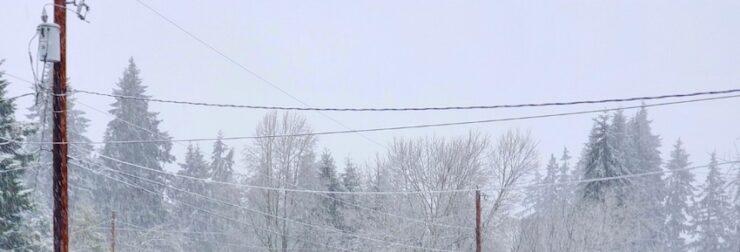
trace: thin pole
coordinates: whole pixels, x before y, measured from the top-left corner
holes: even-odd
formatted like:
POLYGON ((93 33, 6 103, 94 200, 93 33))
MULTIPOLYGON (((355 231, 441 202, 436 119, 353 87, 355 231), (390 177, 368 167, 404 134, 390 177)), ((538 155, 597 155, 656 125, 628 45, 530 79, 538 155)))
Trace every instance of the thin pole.
POLYGON ((116 215, 115 211, 112 211, 111 230, 111 252, 115 252, 115 244, 116 240, 115 229, 115 223, 116 215))
POLYGON ((476 235, 476 252, 482 252, 482 233, 481 214, 482 210, 481 205, 481 201, 480 190, 477 189, 475 194, 476 206, 476 229, 475 227, 476 235))
POLYGON ((53 84, 53 119, 54 123, 53 132, 53 142, 62 143, 53 145, 53 189, 54 201, 53 218, 54 252, 68 252, 69 237, 68 234, 68 195, 67 172, 68 165, 67 158, 68 150, 67 141, 67 103, 65 95, 67 91, 66 68, 66 13, 65 9, 66 5, 65 0, 54 0, 54 21, 60 28, 60 61, 54 63, 53 84))

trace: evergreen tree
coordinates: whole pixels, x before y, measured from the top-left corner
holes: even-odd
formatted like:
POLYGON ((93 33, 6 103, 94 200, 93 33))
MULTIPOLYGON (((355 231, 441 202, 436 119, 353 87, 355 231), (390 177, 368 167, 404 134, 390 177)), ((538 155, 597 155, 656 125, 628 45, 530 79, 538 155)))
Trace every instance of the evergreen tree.
MULTIPOLYGON (((195 209, 189 206, 203 207, 207 209, 214 209, 220 207, 211 202, 200 197, 178 191, 174 191, 172 197, 177 199, 176 207, 177 219, 181 230, 191 232, 208 232, 211 224, 211 216, 195 209)), ((197 179, 208 179, 210 176, 209 165, 206 160, 199 147, 191 144, 188 146, 184 162, 180 164, 181 169, 176 174, 184 176, 179 179, 178 188, 196 194, 205 195, 209 195, 206 182, 197 179)), ((198 239, 188 240, 189 247, 196 251, 211 251, 215 249, 214 244, 210 243, 202 242, 203 236, 198 234, 198 239)))
MULTIPOLYGON (((589 142, 585 145, 584 153, 582 158, 584 179, 597 179, 621 176, 629 174, 628 172, 615 156, 617 152, 611 128, 608 123, 609 115, 603 114, 596 119, 589 137, 589 142)), ((623 197, 625 185, 628 185, 628 180, 619 178, 621 179, 613 179, 588 182, 582 189, 582 194, 584 198, 589 200, 604 201, 608 194, 613 194, 621 201, 623 197)))
POLYGON ((15 120, 15 106, 12 100, 6 98, 6 89, 8 82, 2 78, 3 72, 0 72, 0 251, 39 251, 37 247, 38 237, 28 227, 30 222, 28 218, 34 209, 29 192, 22 181, 24 169, 30 167, 29 162, 33 160, 33 155, 24 151, 18 142, 26 141, 27 137, 34 132, 30 128, 21 124, 15 120))
MULTIPOLYGON (((350 231, 356 231, 362 226, 362 211, 357 207, 359 204, 357 195, 351 194, 343 195, 346 203, 347 202, 352 205, 345 205, 344 209, 352 209, 352 211, 345 211, 343 214, 345 228, 350 231)), ((344 173, 342 173, 341 178, 343 189, 348 192, 354 192, 361 191, 362 184, 359 172, 356 165, 352 161, 350 158, 346 158, 345 163, 344 173)))
MULTIPOLYGON (((101 215, 106 216, 113 210, 117 210, 122 221, 146 228, 160 224, 163 220, 166 213, 163 206, 164 188, 155 184, 143 182, 140 178, 158 181, 166 181, 163 175, 159 173, 142 169, 123 163, 124 162, 162 171, 164 164, 174 161, 174 157, 170 155, 171 143, 167 134, 159 129, 160 121, 157 117, 157 113, 150 112, 147 101, 139 99, 116 98, 110 111, 116 118, 108 123, 104 136, 104 141, 157 140, 165 141, 126 144, 106 143, 102 150, 102 160, 106 167, 127 173, 133 176, 111 172, 110 174, 120 180, 143 187, 150 191, 158 192, 159 196, 143 192, 139 189, 116 183, 100 188, 97 202, 105 207, 101 215)), ((129 64, 117 84, 118 88, 113 90, 113 95, 128 97, 145 97, 146 86, 143 85, 139 70, 136 66, 133 59, 129 59, 129 64)))
MULTIPOLYGON (((343 191, 342 185, 337 175, 335 162, 328 150, 325 150, 319 161, 318 168, 319 168, 318 172, 319 180, 323 188, 321 189, 334 192, 343 191)), ((340 211, 342 205, 337 194, 327 194, 322 200, 322 208, 328 216, 328 220, 327 221, 336 227, 341 227, 343 223, 340 211)))
POLYGON ((629 138, 628 147, 623 162, 631 173, 636 174, 654 172, 655 174, 630 178, 632 187, 630 191, 631 201, 630 205, 634 207, 634 219, 640 224, 635 232, 637 241, 635 245, 637 250, 655 250, 664 244, 658 243, 665 219, 665 215, 662 202, 665 197, 665 186, 660 174, 661 170, 660 143, 660 137, 652 132, 646 109, 644 107, 629 121, 628 134, 629 138))
POLYGON ((692 201, 696 189, 692 184, 695 180, 693 172, 685 169, 689 166, 688 155, 683 148, 680 138, 676 143, 671 154, 671 158, 666 165, 666 169, 672 172, 667 175, 665 181, 668 192, 665 199, 665 206, 667 218, 665 222, 665 243, 667 251, 682 251, 686 249, 685 239, 681 236, 692 230, 688 222, 692 211, 688 204, 692 201))
MULTIPOLYGON (((557 201, 558 195, 557 189, 553 186, 545 186, 543 190, 543 197, 542 201, 541 208, 546 215, 550 215, 553 210, 554 204, 557 201)), ((551 184, 556 183, 560 166, 557 162, 557 160, 554 155, 551 155, 550 161, 546 167, 546 173, 542 183, 547 184, 551 184)))
POLYGON ((735 165, 736 171, 736 177, 734 181, 735 188, 735 192, 733 200, 734 210, 734 232, 733 239, 732 243, 734 244, 733 251, 740 251, 740 166, 735 165))
MULTIPOLYGON (((226 145, 223 141, 223 135, 219 131, 217 140, 213 145, 210 166, 210 180, 228 183, 236 183, 234 171, 234 150, 226 145)), ((244 232, 240 228, 224 218, 214 218, 210 215, 210 221, 209 225, 213 231, 224 232, 224 234, 208 237, 204 235, 200 236, 201 239, 206 238, 211 241, 215 241, 223 243, 243 243, 244 239, 240 235, 244 232)), ((206 185, 208 190, 207 195, 220 199, 227 202, 240 202, 240 193, 237 187, 228 184, 220 183, 210 183, 206 185)), ((231 207, 225 207, 221 206, 215 209, 219 216, 229 217, 232 219, 239 219, 243 212, 231 207)))
POLYGON ((610 127, 611 131, 612 140, 612 144, 614 151, 613 155, 618 161, 621 164, 627 169, 630 168, 626 165, 629 163, 630 148, 632 147, 628 137, 628 130, 627 119, 624 114, 622 110, 617 110, 614 114, 612 118, 610 127))
MULTIPOLYGON (((526 189, 527 191, 523 199, 524 206, 527 206, 527 211, 524 213, 530 216, 537 216, 539 208, 543 199, 543 193, 545 189, 536 185, 535 187, 530 187, 526 189)), ((540 167, 535 167, 531 179, 530 184, 541 184, 543 179, 540 171, 540 167)))
POLYGON ((693 228, 696 240, 691 243, 692 247, 697 251, 715 252, 722 251, 729 251, 731 237, 728 235, 731 234, 730 227, 732 221, 730 218, 731 207, 729 203, 729 196, 725 191, 726 183, 722 177, 719 170, 716 154, 712 153, 708 168, 709 170, 704 184, 701 188, 700 198, 696 204, 697 211, 693 221, 693 228))
POLYGON ((560 168, 558 174, 557 183, 560 184, 555 187, 558 194, 561 209, 568 205, 570 199, 573 192, 572 188, 574 186, 566 183, 571 181, 570 170, 570 161, 571 157, 567 148, 564 148, 563 152, 560 158, 560 168))
POLYGON ((223 141, 223 137, 222 132, 218 133, 217 141, 214 143, 213 148, 211 159, 212 160, 210 166, 211 178, 216 181, 227 182, 233 182, 233 177, 234 171, 233 167, 234 163, 233 157, 234 153, 233 149, 228 148, 223 141))
MULTIPOLYGON (((528 195, 530 208, 532 209, 532 215, 538 217, 544 217, 550 214, 550 212, 557 197, 557 193, 552 186, 536 186, 530 188, 531 192, 528 195)), ((551 156, 545 170, 545 175, 543 178, 538 169, 535 170, 534 179, 533 184, 551 184, 555 182, 558 171, 560 167, 554 155, 551 156)))
MULTIPOLYGON (((344 173, 341 175, 343 188, 348 192, 355 192, 361 190, 361 180, 359 172, 356 165, 352 161, 351 159, 347 158, 345 161, 345 166, 344 173)), ((348 197, 348 201, 353 204, 356 204, 357 202, 355 195, 350 194, 348 197)))

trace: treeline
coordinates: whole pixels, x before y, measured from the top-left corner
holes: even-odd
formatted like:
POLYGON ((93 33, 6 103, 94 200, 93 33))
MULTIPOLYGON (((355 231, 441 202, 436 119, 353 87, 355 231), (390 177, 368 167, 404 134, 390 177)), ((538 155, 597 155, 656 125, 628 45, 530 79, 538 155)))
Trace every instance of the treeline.
POLYGON ((594 125, 579 160, 573 165, 567 149, 559 159, 552 155, 542 174, 535 171, 534 182, 553 186, 531 188, 527 197, 527 212, 520 224, 514 251, 740 251, 740 211, 739 190, 740 174, 730 166, 721 166, 716 153, 709 154, 710 163, 692 165, 680 139, 676 141, 667 161, 662 161, 659 149, 661 142, 660 137, 652 132, 646 110, 642 109, 628 120, 621 110, 611 115, 603 114, 594 120, 594 125), (707 171, 705 180, 700 185, 695 178, 694 171, 707 171), (575 180, 585 180, 585 183, 568 183, 575 180), (610 176, 618 179, 600 180, 610 176), (736 178, 726 179, 734 174, 736 178))
MULTIPOLYGON (((93 146, 85 135, 89 122, 70 98, 70 168, 71 250, 76 251, 108 251, 111 213, 116 211, 117 249, 123 251, 472 251, 474 247, 474 188, 483 190, 484 251, 739 251, 740 204, 738 189, 740 174, 729 171, 713 153, 709 166, 699 171, 709 171, 703 184, 695 181, 692 165, 679 139, 666 162, 661 159, 659 136, 652 132, 646 109, 629 117, 620 112, 598 116, 578 160, 573 160, 567 150, 540 168, 536 142, 526 133, 514 130, 492 137, 474 131, 459 137, 398 138, 388 144, 388 149, 367 162, 357 162, 348 157, 334 158, 328 150, 321 150, 309 124, 301 114, 268 112, 252 132, 257 137, 239 149, 226 144, 219 133, 210 153, 204 153, 198 144, 188 144, 185 156, 175 161, 169 135, 161 129, 157 113, 151 112, 145 100, 117 98, 110 111, 116 117, 108 123, 102 146, 93 146), (164 167, 176 163, 181 168, 175 173, 165 172, 164 167), (131 144, 120 141, 141 140, 131 144)), ((16 142, 47 142, 51 140, 51 96, 42 92, 28 112, 31 123, 15 122, 13 101, 5 97, 6 82, 0 74, 0 152, 0 250, 29 251, 49 251, 51 246, 51 178, 49 145, 21 145, 16 142)), ((112 92, 122 96, 146 97, 146 88, 132 59, 112 92)))

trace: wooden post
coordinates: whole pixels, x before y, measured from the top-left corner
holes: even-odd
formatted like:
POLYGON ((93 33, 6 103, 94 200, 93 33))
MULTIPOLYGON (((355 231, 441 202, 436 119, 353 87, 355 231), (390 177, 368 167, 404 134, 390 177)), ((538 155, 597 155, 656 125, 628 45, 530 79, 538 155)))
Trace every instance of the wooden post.
POLYGON ((65 0, 54 0, 54 22, 60 27, 59 36, 60 61, 54 63, 53 72, 53 119, 54 123, 53 132, 53 194, 54 198, 53 211, 53 220, 54 252, 68 252, 69 237, 68 234, 68 197, 67 170, 68 166, 67 123, 67 101, 66 97, 67 91, 66 68, 66 4, 65 0))
POLYGON ((477 189, 475 194, 476 206, 476 226, 475 230, 476 234, 476 252, 482 252, 482 232, 481 215, 482 209, 481 205, 481 201, 480 190, 477 189))

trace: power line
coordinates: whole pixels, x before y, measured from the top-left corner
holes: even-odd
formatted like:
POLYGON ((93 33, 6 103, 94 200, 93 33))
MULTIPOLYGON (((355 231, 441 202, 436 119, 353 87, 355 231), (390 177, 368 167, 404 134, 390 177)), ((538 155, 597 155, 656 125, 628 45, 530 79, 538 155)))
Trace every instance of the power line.
POLYGON ((596 104, 620 102, 641 101, 657 100, 661 99, 693 97, 697 96, 727 94, 740 92, 740 89, 736 89, 696 92, 690 93, 660 95, 656 96, 648 96, 624 98, 616 98, 596 100, 586 100, 557 102, 511 104, 489 105, 465 106, 430 107, 368 108, 347 108, 327 107, 323 108, 311 107, 291 107, 271 106, 249 105, 214 103, 175 100, 136 96, 130 96, 120 95, 77 89, 72 89, 73 92, 100 96, 104 96, 116 98, 154 102, 187 105, 213 107, 254 109, 277 110, 316 111, 362 112, 361 111, 371 112, 394 111, 434 111, 457 110, 493 109, 508 108, 537 107, 564 106, 586 104, 596 104))
MULTIPOLYGON (((248 73, 294 100, 306 106, 310 106, 310 105, 280 87, 276 84, 263 77, 227 55, 189 31, 184 28, 148 4, 141 0, 135 0, 135 1, 184 33, 204 46, 236 66, 248 73)), ((353 130, 349 126, 318 110, 319 114, 339 125, 349 130, 353 130)), ((381 143, 370 138, 359 132, 353 132, 357 135, 381 147, 386 148, 386 146, 381 143)))
MULTIPOLYGON (((202 238, 197 238, 190 236, 184 236, 187 234, 207 234, 205 233, 170 230, 165 231, 163 230, 154 230, 135 228, 116 228, 117 231, 132 232, 153 232, 163 234, 179 235, 188 239, 203 242, 209 243, 226 246, 240 247, 244 248, 261 249, 269 249, 268 247, 260 246, 245 244, 234 243, 222 242, 214 241, 202 238)), ((104 227, 99 229, 104 229, 108 227, 104 227)), ((224 231, 223 234, 227 234, 224 231)))
MULTIPOLYGON (((98 153, 98 157, 114 162, 126 165, 132 167, 169 176, 173 177, 186 179, 211 184, 215 184, 233 186, 243 188, 247 188, 269 190, 277 191, 278 188, 262 186, 256 186, 237 183, 224 182, 215 180, 201 178, 190 176, 167 172, 135 164, 111 157, 98 153)), ((351 192, 320 191, 319 191, 316 191, 316 194, 350 205, 363 209, 398 218, 427 225, 437 226, 446 228, 467 229, 472 229, 467 227, 437 223, 431 223, 426 221, 393 214, 381 211, 355 204, 350 203, 337 198, 333 198, 324 194, 341 194, 339 193, 347 194, 351 194, 351 192)), ((310 190, 294 189, 292 192, 297 192, 301 190, 301 192, 313 192, 310 190)), ((76 146, 72 146, 73 148, 77 148, 76 146)), ((285 191, 284 189, 279 191, 285 191)))
MULTIPOLYGON (((158 193, 153 191, 146 188, 142 186, 131 183, 108 176, 107 176, 85 166, 84 164, 71 161, 71 163, 76 163, 77 167, 81 168, 91 173, 125 185, 136 188, 148 193, 155 195, 161 195, 158 193)), ((181 204, 190 207, 194 209, 208 214, 214 216, 247 226, 253 227, 277 234, 282 234, 278 232, 270 229, 256 226, 252 224, 243 222, 239 220, 217 214, 213 212, 193 205, 185 202, 180 201, 181 204)), ((297 240, 302 241, 307 243, 325 247, 330 248, 341 251, 351 251, 342 248, 334 247, 330 245, 326 244, 322 244, 310 241, 300 239, 293 236, 288 235, 288 237, 294 238, 297 240)), ((178 199, 174 198, 172 200, 179 201, 178 199)), ((73 160, 75 158, 69 157, 73 160)), ((108 168, 109 171, 113 169, 108 168)))
MULTIPOLYGON (((420 249, 424 251, 456 251, 454 250, 450 250, 430 248, 410 245, 397 242, 383 240, 375 238, 360 235, 330 227, 316 225, 280 216, 275 215, 246 207, 197 193, 182 189, 157 181, 127 173, 122 171, 113 169, 98 164, 94 164, 106 170, 122 174, 128 176, 136 178, 142 181, 162 186, 173 190, 202 198, 206 200, 240 209, 257 214, 305 226, 310 228, 324 230, 328 232, 338 233, 369 241, 388 244, 395 246, 413 249, 420 249)), ((70 156, 70 158, 80 160, 71 156, 70 156)))
MULTIPOLYGON (((238 187, 255 188, 258 186, 245 185, 245 184, 225 182, 201 178, 173 173, 163 171, 135 164, 114 158, 101 154, 97 152, 98 157, 114 162, 115 162, 140 169, 165 175, 173 177, 197 181, 210 184, 215 184, 233 186, 238 187)), ((450 225, 442 223, 431 223, 424 220, 416 219, 381 211, 360 205, 347 202, 338 198, 329 197, 326 193, 315 193, 318 195, 349 205, 365 210, 413 222, 415 222, 427 225, 436 226, 447 228, 466 229, 471 229, 473 228, 454 225, 450 225)), ((81 150, 96 152, 95 150, 90 149, 73 145, 72 147, 81 150)), ((259 187, 262 189, 277 189, 270 187, 259 187)), ((302 189, 294 189, 298 191, 302 189)))
POLYGON ((108 141, 86 142, 46 142, 38 141, 16 142, 22 144, 127 144, 150 143, 155 143, 167 141, 176 142, 197 142, 223 140, 223 141, 232 140, 243 140, 308 136, 334 135, 363 132, 376 132, 415 129, 454 126, 513 121, 536 119, 567 116, 598 113, 603 113, 612 111, 625 110, 664 106, 698 102, 728 99, 740 97, 740 95, 731 95, 725 96, 695 99, 651 104, 647 104, 616 108, 610 108, 557 113, 515 117, 500 118, 480 120, 454 122, 431 124, 424 124, 401 126, 374 128, 355 130, 346 130, 291 134, 264 135, 262 136, 244 136, 216 138, 196 138, 161 140, 128 140, 108 141))

